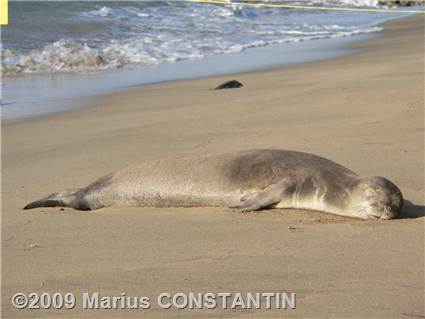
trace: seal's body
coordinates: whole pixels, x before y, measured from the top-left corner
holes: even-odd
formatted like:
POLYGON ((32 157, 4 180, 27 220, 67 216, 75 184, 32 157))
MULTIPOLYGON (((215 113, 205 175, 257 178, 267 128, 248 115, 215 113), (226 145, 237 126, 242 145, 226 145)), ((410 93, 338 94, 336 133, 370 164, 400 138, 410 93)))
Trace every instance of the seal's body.
POLYGON ((324 158, 315 155, 293 151, 281 150, 252 150, 214 156, 153 161, 145 162, 139 165, 129 167, 99 179, 85 188, 54 193, 40 200, 28 204, 24 209, 61 206, 84 210, 89 210, 113 206, 164 207, 185 207, 226 206, 247 211, 252 211, 267 208, 293 208, 317 210, 333 214, 365 219, 390 219, 396 217, 403 205, 403 198, 401 192, 394 184, 382 177, 361 177, 343 166, 324 158))

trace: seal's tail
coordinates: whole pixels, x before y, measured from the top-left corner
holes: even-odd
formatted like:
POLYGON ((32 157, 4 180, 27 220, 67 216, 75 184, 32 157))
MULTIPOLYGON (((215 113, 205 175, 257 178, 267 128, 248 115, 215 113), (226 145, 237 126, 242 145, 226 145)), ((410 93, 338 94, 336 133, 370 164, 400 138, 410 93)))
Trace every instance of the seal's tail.
POLYGON ((51 194, 45 197, 27 204, 23 209, 25 210, 30 209, 41 207, 71 207, 79 209, 90 209, 88 208, 80 207, 76 207, 79 202, 79 194, 81 193, 81 189, 74 189, 72 190, 68 190, 51 194))

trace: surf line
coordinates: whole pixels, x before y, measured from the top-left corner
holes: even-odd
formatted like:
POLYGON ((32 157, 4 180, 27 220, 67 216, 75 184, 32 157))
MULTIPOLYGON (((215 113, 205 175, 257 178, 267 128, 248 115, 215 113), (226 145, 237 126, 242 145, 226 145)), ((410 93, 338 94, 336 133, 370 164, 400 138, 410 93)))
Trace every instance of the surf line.
POLYGON ((296 9, 317 10, 340 11, 364 12, 385 13, 416 13, 425 14, 425 10, 406 10, 384 9, 374 9, 360 8, 328 7, 312 6, 290 5, 279 4, 263 3, 237 2, 232 2, 224 0, 183 0, 187 2, 199 3, 218 4, 233 5, 253 7, 262 7, 279 8, 296 9))

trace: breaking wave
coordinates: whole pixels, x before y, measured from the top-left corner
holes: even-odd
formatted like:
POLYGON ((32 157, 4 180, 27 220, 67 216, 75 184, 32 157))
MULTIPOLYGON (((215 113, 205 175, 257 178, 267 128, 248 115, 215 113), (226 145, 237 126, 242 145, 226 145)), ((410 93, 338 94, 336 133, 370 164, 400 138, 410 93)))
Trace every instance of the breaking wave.
MULTIPOLYGON (((71 6, 67 4, 55 5, 43 1, 44 10, 34 10, 34 4, 30 4, 15 2, 11 3, 10 14, 15 22, 3 31, 2 72, 6 75, 52 72, 90 72, 103 69, 111 69, 129 66, 143 66, 241 51, 251 48, 273 44, 287 43, 348 36, 377 32, 382 29, 375 25, 381 21, 375 15, 344 12, 314 12, 306 10, 290 10, 271 8, 250 8, 238 6, 237 3, 227 6, 166 1, 144 1, 123 5, 116 2, 107 2, 101 5, 89 2, 71 6), (24 21, 25 13, 32 11, 33 22, 40 21, 40 25, 32 25, 24 21), (46 18, 45 11, 49 11, 50 15, 46 18)), ((340 0, 336 1, 310 0, 301 3, 311 5, 325 5, 378 6, 377 0, 340 0)), ((295 1, 285 3, 300 3, 295 1)))

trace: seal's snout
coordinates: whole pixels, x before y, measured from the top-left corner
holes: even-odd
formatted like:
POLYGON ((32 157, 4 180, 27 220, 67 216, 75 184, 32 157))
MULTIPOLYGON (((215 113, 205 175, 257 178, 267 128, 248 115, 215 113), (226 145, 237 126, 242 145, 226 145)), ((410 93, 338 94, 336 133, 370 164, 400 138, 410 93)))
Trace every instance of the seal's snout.
POLYGON ((360 199, 363 203, 363 206, 367 206, 365 217, 373 219, 382 219, 387 220, 396 218, 400 213, 404 202, 402 194, 398 187, 390 181, 382 177, 367 177, 365 178, 361 178, 357 186, 357 190, 360 199))

